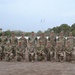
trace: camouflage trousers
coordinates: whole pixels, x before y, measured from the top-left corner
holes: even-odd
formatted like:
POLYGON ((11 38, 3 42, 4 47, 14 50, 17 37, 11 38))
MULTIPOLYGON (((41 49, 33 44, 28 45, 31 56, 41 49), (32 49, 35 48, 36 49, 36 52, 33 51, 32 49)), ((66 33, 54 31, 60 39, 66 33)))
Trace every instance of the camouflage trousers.
POLYGON ((31 53, 29 53, 29 61, 34 61, 35 59, 35 53, 33 52, 31 53))
POLYGON ((17 59, 17 61, 25 60, 25 54, 23 53, 17 53, 17 57, 16 55, 17 59))
POLYGON ((62 62, 63 60, 64 62, 64 55, 62 51, 61 53, 57 53, 56 56, 56 61, 62 62))
POLYGON ((8 61, 12 60, 13 58, 13 53, 7 54, 9 53, 5 54, 5 60, 8 61))
POLYGON ((48 52, 46 55, 48 61, 50 61, 54 60, 54 52, 48 52))
POLYGON ((40 61, 45 60, 46 55, 44 54, 46 53, 37 53, 37 60, 40 61))
POLYGON ((71 53, 66 53, 66 60, 67 62, 71 62, 73 59, 73 54, 71 53))

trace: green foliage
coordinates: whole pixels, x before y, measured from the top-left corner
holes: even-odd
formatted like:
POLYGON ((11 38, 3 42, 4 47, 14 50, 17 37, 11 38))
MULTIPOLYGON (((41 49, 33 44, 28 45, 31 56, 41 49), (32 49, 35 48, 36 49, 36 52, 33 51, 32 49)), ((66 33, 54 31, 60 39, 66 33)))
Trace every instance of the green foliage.
POLYGON ((11 36, 11 32, 12 31, 8 30, 4 32, 6 36, 11 36))
POLYGON ((0 37, 2 35, 1 31, 0 33, 0 37))
POLYGON ((63 30, 65 32, 70 30, 70 26, 66 25, 68 24, 63 24, 61 25, 60 26, 61 30, 63 30))
POLYGON ((70 30, 72 31, 75 30, 75 22, 74 25, 73 23, 70 30))
POLYGON ((72 31, 73 35, 74 37, 75 35, 75 30, 72 31))
MULTIPOLYGON (((61 24, 60 26, 52 27, 54 28, 49 28, 44 32, 46 36, 47 34, 47 36, 50 35, 50 32, 53 30, 57 35, 63 30, 64 31, 64 35, 67 36, 68 36, 69 32, 71 31, 75 37, 75 23, 70 26, 67 24, 61 24)), ((29 36, 31 32, 24 32, 19 30, 17 31, 12 31, 8 30, 6 31, 5 32, 6 37, 7 36, 11 36, 12 32, 14 32, 16 36, 21 36, 22 33, 26 34, 25 35, 25 36, 29 36)), ((37 33, 37 37, 38 35, 39 37, 42 32, 40 29, 37 33)), ((0 33, 0 37, 1 35, 3 33, 0 33)))
POLYGON ((59 34, 62 30, 64 31, 64 34, 65 36, 68 36, 69 32, 71 31, 75 37, 75 23, 71 27, 68 24, 61 24, 60 26, 53 27, 52 29, 48 28, 48 30, 45 31, 46 34, 49 34, 51 30, 53 30, 56 34, 59 34), (50 29, 50 30, 49 29, 50 29))

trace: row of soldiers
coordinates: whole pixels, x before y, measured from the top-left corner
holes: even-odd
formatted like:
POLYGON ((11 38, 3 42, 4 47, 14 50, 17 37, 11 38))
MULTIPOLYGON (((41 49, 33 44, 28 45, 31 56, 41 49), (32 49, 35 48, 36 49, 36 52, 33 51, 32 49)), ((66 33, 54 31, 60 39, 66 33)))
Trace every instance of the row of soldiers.
POLYGON ((65 61, 70 62, 74 62, 75 60, 75 40, 72 34, 72 32, 70 32, 68 37, 66 38, 64 37, 63 32, 64 31, 61 31, 59 36, 58 37, 57 39, 56 36, 54 32, 55 31, 51 31, 50 36, 49 35, 48 40, 45 36, 44 33, 40 33, 42 34, 40 36, 38 40, 34 32, 33 31, 27 40, 24 36, 24 34, 22 34, 20 39, 17 39, 17 38, 13 32, 12 35, 12 36, 7 38, 4 34, 3 32, 2 35, 0 38, 0 60, 4 60, 9 61, 16 59, 18 61, 32 61, 30 62, 37 61, 47 61, 45 60, 50 61, 56 61, 63 62, 65 61))

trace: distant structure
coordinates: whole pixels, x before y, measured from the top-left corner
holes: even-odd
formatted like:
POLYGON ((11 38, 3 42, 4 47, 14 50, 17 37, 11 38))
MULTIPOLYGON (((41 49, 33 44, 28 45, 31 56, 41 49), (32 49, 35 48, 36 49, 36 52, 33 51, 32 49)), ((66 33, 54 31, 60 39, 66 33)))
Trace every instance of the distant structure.
POLYGON ((0 34, 2 32, 2 28, 0 28, 0 34))

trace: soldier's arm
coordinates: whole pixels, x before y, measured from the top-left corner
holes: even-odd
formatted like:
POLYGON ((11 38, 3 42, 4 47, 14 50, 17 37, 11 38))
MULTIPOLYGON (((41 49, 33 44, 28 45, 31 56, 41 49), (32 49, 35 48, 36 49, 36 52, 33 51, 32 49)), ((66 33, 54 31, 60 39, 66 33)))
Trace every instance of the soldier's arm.
POLYGON ((5 46, 4 52, 6 55, 7 51, 6 47, 5 46))
POLYGON ((18 43, 18 39, 16 37, 15 39, 15 43, 18 43))
POLYGON ((74 48, 72 48, 71 53, 74 51, 74 48))

